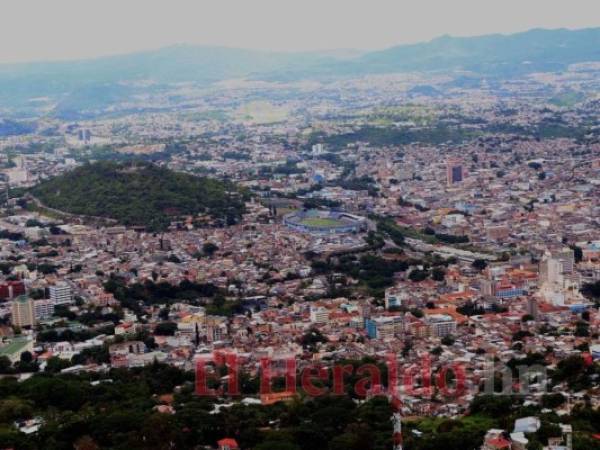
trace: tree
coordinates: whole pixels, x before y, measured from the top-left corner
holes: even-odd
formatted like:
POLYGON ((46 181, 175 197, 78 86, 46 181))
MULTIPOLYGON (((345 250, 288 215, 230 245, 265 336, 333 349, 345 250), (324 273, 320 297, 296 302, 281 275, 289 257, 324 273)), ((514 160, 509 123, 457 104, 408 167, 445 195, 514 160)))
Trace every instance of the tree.
POLYGON ((492 417, 505 417, 509 415, 512 409, 514 400, 512 396, 489 395, 479 395, 481 396, 476 396, 470 406, 470 410, 472 414, 481 414, 492 417))
POLYGON ((70 367, 71 363, 67 360, 65 360, 55 356, 48 359, 47 364, 45 368, 45 372, 52 373, 57 373, 66 368, 70 367))
POLYGON ((88 435, 85 435, 80 438, 73 444, 74 450, 99 450, 100 448, 96 442, 88 435))
POLYGON ((600 300, 600 281, 595 281, 597 282, 593 283, 584 284, 582 288, 581 289, 581 293, 585 296, 592 299, 596 300, 600 300))
POLYGON ((164 308, 162 308, 159 312, 159 318, 165 321, 167 321, 169 317, 170 308, 168 306, 164 308))
POLYGON ((181 263, 180 257, 179 259, 175 254, 170 254, 168 258, 167 257, 167 261, 178 264, 181 263))
POLYGON ((446 335, 448 336, 444 336, 441 340, 441 343, 446 346, 450 346, 454 344, 455 340, 451 335, 446 335))
POLYGON ((554 393, 552 394, 547 394, 543 395, 541 403, 544 408, 548 408, 555 409, 564 404, 566 400, 565 396, 561 393, 554 393))
POLYGON ((419 282, 423 281, 428 278, 429 274, 430 273, 426 270, 415 269, 411 271, 409 275, 409 279, 414 282, 419 282))
POLYGON ((425 316, 424 315, 423 311, 417 308, 414 308, 410 309, 410 312, 413 316, 417 318, 421 318, 425 316))
POLYGON ((21 419, 28 419, 32 417, 33 413, 33 406, 30 401, 27 401, 20 398, 10 397, 6 399, 0 400, 0 422, 5 423, 21 419))
POLYGON ((276 440, 271 441, 267 441, 260 444, 254 447, 254 450, 300 450, 300 447, 293 443, 276 440))
POLYGON ((536 434, 538 438, 542 443, 547 444, 548 442, 548 438, 557 437, 562 436, 562 432, 560 427, 556 424, 550 423, 542 419, 540 427, 536 434))
POLYGON ((553 373, 552 378, 555 382, 560 382, 568 380, 573 380, 577 378, 585 372, 585 367, 586 367, 584 359, 578 355, 573 355, 562 360, 558 362, 557 368, 555 372, 553 373))
POLYGON ((208 214, 215 220, 223 220, 227 215, 237 219, 243 212, 245 192, 232 183, 211 178, 176 172, 154 164, 145 162, 127 163, 103 162, 86 164, 66 173, 40 183, 32 189, 32 193, 46 205, 74 214, 112 218, 125 225, 145 226, 150 232, 161 232, 167 229, 173 217, 184 215, 208 214))
POLYGON ((28 364, 32 362, 33 360, 33 356, 30 351, 25 351, 21 353, 20 357, 20 361, 23 363, 28 364))
POLYGON ((435 281, 443 281, 445 278, 445 271, 442 269, 438 267, 437 267, 432 270, 431 278, 435 281))
POLYGON ((574 253, 574 259, 577 264, 583 260, 583 252, 582 248, 575 245, 574 245, 570 247, 573 249, 574 253))
POLYGON ((327 343, 327 338, 316 328, 312 328, 304 334, 300 340, 301 345, 305 348, 314 348, 315 345, 319 343, 327 343))
POLYGON ((431 354, 438 356, 442 354, 443 352, 443 348, 439 346, 438 346, 431 350, 431 354))
POLYGON ((480 271, 483 271, 487 266, 488 265, 486 261, 482 259, 475 259, 472 264, 472 267, 480 271))
POLYGON ((532 337, 533 336, 531 333, 531 332, 524 330, 520 330, 515 333, 514 333, 512 337, 512 341, 521 341, 526 338, 528 337, 532 337))
POLYGON ((154 331, 155 334, 161 336, 172 336, 174 335, 176 330, 177 330, 177 324, 173 322, 162 322, 157 325, 154 331))
POLYGON ((44 289, 36 288, 31 290, 30 289, 29 295, 31 298, 35 300, 40 299, 44 299, 45 297, 45 293, 44 289))
POLYGON ((9 358, 8 357, 3 355, 4 356, 0 356, 0 373, 5 374, 10 372, 12 368, 12 364, 9 358))
POLYGON ((209 256, 212 256, 219 248, 218 246, 213 243, 209 242, 207 242, 203 244, 203 253, 209 256))

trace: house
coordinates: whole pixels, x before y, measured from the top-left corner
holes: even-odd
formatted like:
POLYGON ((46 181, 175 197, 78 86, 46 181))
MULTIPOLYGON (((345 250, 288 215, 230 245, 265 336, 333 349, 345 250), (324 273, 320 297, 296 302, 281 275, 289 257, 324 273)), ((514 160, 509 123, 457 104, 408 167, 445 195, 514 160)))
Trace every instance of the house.
POLYGON ((226 438, 222 439, 217 442, 218 448, 218 450, 236 450, 240 448, 238 445, 236 440, 232 438, 226 438))
POLYGON ((500 429, 490 429, 486 434, 483 445, 480 450, 511 450, 511 443, 506 432, 500 429))
POLYGON ((536 417, 526 417, 524 418, 518 418, 515 422, 513 433, 523 432, 524 433, 534 433, 538 431, 541 425, 540 419, 536 417))
POLYGON ((115 335, 123 335, 134 334, 138 331, 139 327, 138 324, 133 323, 129 322, 124 322, 115 326, 115 335))

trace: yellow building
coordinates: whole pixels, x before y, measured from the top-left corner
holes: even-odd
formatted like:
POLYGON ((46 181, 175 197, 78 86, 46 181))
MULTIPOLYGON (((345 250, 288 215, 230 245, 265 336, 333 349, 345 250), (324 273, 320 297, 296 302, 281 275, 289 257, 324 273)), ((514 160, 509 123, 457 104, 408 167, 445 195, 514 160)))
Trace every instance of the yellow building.
POLYGON ((25 327, 32 326, 36 324, 34 306, 34 301, 26 296, 23 295, 18 297, 12 301, 11 307, 12 317, 12 323, 14 326, 25 327))

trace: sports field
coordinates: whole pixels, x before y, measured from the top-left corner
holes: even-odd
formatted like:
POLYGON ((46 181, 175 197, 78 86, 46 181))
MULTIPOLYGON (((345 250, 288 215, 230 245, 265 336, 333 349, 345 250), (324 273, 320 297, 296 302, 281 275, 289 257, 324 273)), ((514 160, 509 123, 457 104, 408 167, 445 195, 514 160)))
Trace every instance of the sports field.
POLYGON ((342 221, 330 218, 308 217, 300 221, 303 225, 315 227, 338 227, 344 225, 342 221))

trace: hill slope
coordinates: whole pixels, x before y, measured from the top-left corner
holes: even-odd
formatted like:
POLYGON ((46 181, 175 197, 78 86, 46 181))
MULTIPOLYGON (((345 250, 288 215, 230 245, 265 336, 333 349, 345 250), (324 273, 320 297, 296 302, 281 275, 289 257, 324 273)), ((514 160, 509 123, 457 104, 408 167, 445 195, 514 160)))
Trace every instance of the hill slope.
POLYGON ((243 211, 243 200, 239 191, 233 186, 214 179, 197 177, 187 174, 179 173, 147 163, 140 163, 135 165, 104 162, 85 165, 35 186, 30 192, 48 207, 74 214, 112 218, 126 225, 145 226, 150 229, 164 229, 171 217, 201 213, 206 213, 229 222, 235 221, 243 211))

